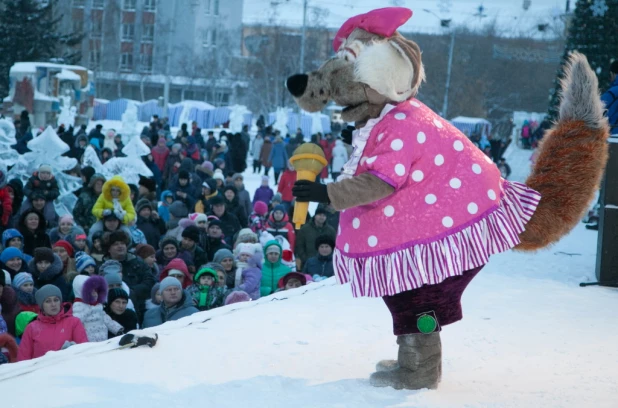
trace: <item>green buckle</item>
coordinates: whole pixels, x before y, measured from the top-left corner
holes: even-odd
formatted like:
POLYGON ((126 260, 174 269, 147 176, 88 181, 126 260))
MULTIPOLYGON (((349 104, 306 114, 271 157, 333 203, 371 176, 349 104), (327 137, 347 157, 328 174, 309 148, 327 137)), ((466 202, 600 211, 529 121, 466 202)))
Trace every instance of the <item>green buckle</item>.
POLYGON ((424 314, 419 316, 417 320, 417 327, 421 333, 425 334, 429 334, 434 332, 438 328, 438 324, 436 318, 429 314, 424 314))

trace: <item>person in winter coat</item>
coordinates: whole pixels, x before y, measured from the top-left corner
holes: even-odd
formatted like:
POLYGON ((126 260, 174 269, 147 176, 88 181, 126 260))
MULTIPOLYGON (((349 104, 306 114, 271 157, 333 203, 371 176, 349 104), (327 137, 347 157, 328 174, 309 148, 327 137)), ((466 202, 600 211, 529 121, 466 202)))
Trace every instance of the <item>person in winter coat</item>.
POLYGON ((82 158, 88 143, 87 135, 81 134, 77 136, 72 148, 68 156, 74 158, 80 163, 81 163, 82 158))
POLYGON ((251 198, 249 192, 245 188, 243 183, 244 179, 242 174, 237 173, 232 176, 233 185, 236 189, 237 193, 236 194, 238 198, 240 204, 244 209, 247 216, 252 213, 252 203, 251 198))
POLYGON ((313 280, 316 281, 334 276, 333 261, 333 252, 335 245, 335 241, 333 237, 329 235, 320 235, 315 242, 315 246, 317 251, 316 255, 308 259, 303 268, 303 273, 313 277, 313 280))
POLYGON ((169 211, 169 206, 174 202, 173 194, 170 190, 166 190, 161 193, 161 200, 160 198, 161 203, 158 208, 158 214, 161 219, 166 223, 168 223, 170 218, 169 211))
POLYGON ((259 236, 261 232, 265 231, 267 226, 268 205, 262 201, 257 201, 253 206, 253 211, 249 218, 249 226, 251 230, 259 236))
POLYGON ((112 260, 119 261, 122 266, 122 279, 129 287, 135 298, 135 306, 138 317, 138 320, 142 318, 146 300, 150 298, 150 292, 152 287, 155 283, 155 278, 153 277, 149 267, 140 259, 132 254, 128 253, 127 247, 130 241, 129 237, 125 232, 120 230, 103 236, 103 247, 106 254, 103 261, 112 260))
POLYGON ((159 216, 157 212, 153 211, 152 204, 148 199, 141 199, 136 203, 137 220, 136 227, 144 233, 147 243, 153 247, 157 246, 162 236, 166 231, 165 224, 159 216))
POLYGON ((6 188, 9 194, 12 194, 12 214, 10 222, 9 221, 10 227, 14 228, 17 223, 20 214, 24 196, 23 191, 23 182, 19 179, 12 179, 8 181, 6 188))
POLYGON ((28 272, 32 275, 34 282, 34 286, 38 289, 47 284, 52 284, 60 289, 63 295, 67 299, 69 299, 71 292, 71 288, 63 274, 63 270, 64 266, 60 257, 48 248, 37 248, 34 253, 34 258, 28 263, 28 272))
POLYGON ((268 158, 268 162, 270 162, 274 170, 275 184, 278 184, 280 173, 287 167, 289 158, 286 151, 285 146, 281 137, 277 135, 268 158))
POLYGON ((294 198, 292 194, 292 189, 296 180, 297 176, 296 172, 294 168, 289 161, 287 167, 284 171, 279 182, 277 191, 281 194, 282 199, 282 203, 287 213, 292 205, 294 198))
POLYGON ((244 206, 240 204, 237 191, 235 186, 231 185, 226 185, 223 191, 223 195, 225 200, 226 210, 230 213, 235 215, 238 220, 240 224, 241 228, 246 228, 248 223, 248 215, 245 210, 244 206))
POLYGON ((208 180, 212 179, 214 172, 214 167, 213 163, 207 160, 200 164, 195 166, 195 174, 200 178, 202 183, 208 180))
POLYGON ((16 335, 15 324, 16 316, 21 312, 16 293, 11 286, 10 279, 5 273, 1 272, 0 273, 0 334, 6 332, 7 332, 14 336, 16 335))
POLYGON ((300 286, 305 286, 307 282, 307 278, 304 274, 296 272, 290 272, 280 279, 278 287, 279 285, 281 291, 299 288, 300 286))
POLYGON ((74 236, 80 234, 85 234, 84 230, 80 227, 75 225, 75 222, 71 214, 66 214, 59 218, 59 222, 58 226, 51 229, 49 233, 50 241, 53 244, 60 240, 64 240, 68 241, 74 236))
POLYGON ((79 195, 78 199, 74 208, 73 215, 78 225, 82 227, 87 233, 90 228, 97 220, 97 219, 92 212, 94 206, 102 192, 103 186, 105 182, 105 177, 100 174, 94 174, 79 195))
POLYGON ((217 279, 217 273, 214 269, 204 266, 202 266, 193 278, 193 284, 185 290, 186 296, 192 300, 194 306, 200 311, 210 310, 223 305, 226 293, 226 289, 216 285, 217 279))
POLYGON ((618 60, 614 60, 610 65, 610 79, 611 83, 607 91, 601 95, 601 100, 606 108, 606 117, 608 118, 609 124, 612 130, 612 134, 617 132, 618 124, 618 60))
POLYGON ((262 276, 260 290, 261 297, 268 296, 276 291, 278 282, 281 278, 291 271, 290 268, 282 264, 281 260, 282 252, 282 248, 277 239, 267 242, 264 248, 265 260, 262 269, 262 276))
POLYGON ((332 177, 335 182, 337 178, 341 173, 344 165, 348 162, 349 158, 347 150, 344 145, 342 140, 336 140, 335 145, 332 151, 332 177))
POLYGON ((97 224, 101 223, 97 228, 96 223, 91 229, 91 233, 95 230, 102 230, 102 219, 106 215, 113 213, 127 226, 132 224, 135 220, 136 216, 134 207, 131 198, 131 192, 128 185, 126 184, 121 176, 118 175, 105 182, 102 189, 102 193, 98 198, 92 210, 93 215, 97 218, 97 224))
POLYGON ((285 238, 289 243, 291 248, 295 248, 296 237, 294 228, 289 221, 287 212, 284 206, 280 204, 274 208, 267 222, 266 231, 274 237, 281 236, 285 238))
POLYGON ((273 146, 270 136, 265 136, 263 144, 259 154, 260 161, 262 166, 263 165, 265 170, 264 175, 267 176, 269 171, 271 167, 271 163, 269 159, 270 157, 273 146))
POLYGON ((151 149, 151 153, 153 157, 155 163, 161 172, 164 173, 165 171, 165 166, 167 159, 170 154, 170 150, 166 145, 166 141, 164 137, 159 137, 156 146, 151 149))
POLYGON ((242 243, 237 246, 235 252, 237 253, 236 258, 236 268, 235 275, 234 290, 239 290, 245 292, 250 296, 251 300, 257 300, 260 296, 260 290, 262 275, 262 262, 263 258, 262 249, 261 244, 242 243))
MULTIPOLYGON (((332 151, 335 144, 332 138, 332 134, 327 134, 325 138, 322 138, 320 133, 319 136, 319 144, 322 148, 324 152, 325 157, 330 166, 332 162, 333 155, 332 151)), ((328 177, 329 166, 325 166, 322 172, 321 178, 324 179, 328 177)))
POLYGON ((95 275, 90 277, 79 275, 73 280, 73 291, 75 296, 75 300, 73 306, 73 315, 81 320, 86 332, 89 341, 94 342, 108 340, 108 331, 116 335, 122 334, 124 330, 123 326, 111 319, 109 315, 104 312, 103 305, 107 299, 107 295, 108 289, 106 281, 103 277, 95 275))
POLYGON ((146 301, 146 311, 148 311, 157 307, 161 304, 161 293, 159 289, 160 287, 160 283, 156 283, 153 287, 151 291, 151 298, 146 301))
POLYGON ((211 212, 211 207, 210 200, 215 196, 219 195, 219 191, 217 190, 216 183, 214 179, 210 179, 203 182, 201 189, 202 194, 196 202, 194 209, 195 212, 205 214, 211 212))
POLYGON ((234 255, 231 250, 227 249, 219 249, 215 254, 213 258, 213 262, 220 264, 223 268, 226 275, 226 286, 229 290, 234 289, 236 281, 236 268, 234 255))
POLYGON ((336 232, 331 226, 326 223, 327 214, 325 209, 321 207, 318 207, 315 212, 313 219, 302 227, 299 231, 296 237, 295 251, 294 251, 297 258, 297 270, 302 270, 302 267, 306 261, 317 253, 317 249, 315 247, 315 242, 320 235, 328 235, 334 238, 336 236, 336 232))
POLYGON ((169 185, 169 189, 173 192, 175 200, 184 202, 187 208, 194 208, 195 203, 197 194, 190 183, 190 176, 189 172, 183 169, 179 171, 177 181, 173 182, 169 185))
POLYGON ((176 174, 171 177, 168 181, 168 189, 175 194, 177 192, 171 187, 174 185, 178 185, 178 181, 180 174, 184 169, 188 175, 189 184, 194 192, 199 192, 201 186, 203 182, 199 175, 195 174, 195 165, 193 160, 189 158, 184 158, 181 163, 176 174))
POLYGON ((39 167, 39 168, 30 178, 24 188, 24 193, 31 203, 33 200, 33 194, 38 193, 42 195, 46 203, 46 211, 51 210, 53 211, 53 202, 60 194, 57 180, 54 176, 50 165, 44 164, 39 167))
POLYGON ((172 147, 170 152, 166 160, 163 173, 163 179, 168 183, 171 181, 172 177, 176 175, 178 172, 184 157, 181 151, 182 146, 178 143, 175 143, 172 147))
POLYGON ((35 248, 45 247, 47 248, 51 248, 51 242, 49 236, 45 231, 45 223, 43 214, 37 210, 33 209, 29 209, 23 213, 20 219, 18 229, 24 238, 24 246, 23 253, 33 256, 35 248))
POLYGON ((196 142, 195 137, 191 136, 187 137, 187 144, 185 148, 184 149, 184 153, 185 157, 190 158, 195 163, 201 162, 200 161, 201 157, 200 155, 200 151, 199 147, 196 142))
MULTIPOLYGON (((132 310, 127 307, 129 299, 129 296, 125 290, 118 288, 108 290, 107 302, 104 308, 106 314, 115 322, 119 324, 123 327, 122 333, 127 333, 133 330, 136 330, 138 325, 137 315, 134 310, 132 310)), ((116 334, 108 330, 108 338, 113 338, 116 334)))
POLYGON ((11 196, 12 188, 7 185, 6 175, 4 171, 0 169, 0 228, 7 228, 13 213, 13 199, 11 196))
POLYGON ((158 307, 148 310, 144 318, 143 328, 147 328, 157 326, 168 321, 174 321, 191 315, 198 312, 198 309, 193 306, 193 300, 185 294, 179 281, 175 278, 171 277, 166 277, 160 284, 160 288, 162 301, 158 307))
POLYGON ((268 176, 263 176, 261 186, 255 191, 253 201, 253 205, 258 201, 262 201, 268 205, 272 199, 274 195, 273 190, 269 186, 269 180, 268 176))
POLYGON ((230 152, 229 150, 231 165, 232 165, 231 170, 235 173, 240 173, 244 172, 247 166, 247 147, 243 141, 240 133, 235 133, 237 134, 230 135, 230 152))
POLYGON ((250 151, 253 158, 253 174, 260 174, 262 165, 261 162, 261 154, 262 148, 264 144, 264 140, 261 134, 257 133, 251 145, 251 149, 250 151))
POLYGON ((52 247, 53 252, 60 258, 63 264, 62 274, 67 282, 71 282, 74 277, 78 274, 76 268, 74 256, 74 250, 72 246, 68 241, 61 240, 53 244, 52 247))
POLYGON ((225 203, 225 199, 221 196, 216 196, 210 200, 212 207, 212 211, 209 215, 214 215, 219 219, 221 228, 223 232, 225 241, 230 247, 233 243, 234 235, 241 230, 240 222, 236 216, 227 210, 225 203))
POLYGON ((185 265, 189 265, 194 266, 191 254, 181 249, 177 240, 172 237, 165 237, 160 241, 159 246, 160 249, 155 253, 156 260, 159 270, 163 271, 173 259, 179 259, 183 261, 185 265))
POLYGON ((163 269, 159 277, 160 282, 161 281, 169 276, 173 277, 179 281, 184 289, 188 288, 192 283, 192 276, 189 272, 189 270, 187 265, 182 259, 176 258, 169 262, 167 266, 163 269))
POLYGON ((24 361, 43 356, 49 351, 58 351, 71 345, 87 342, 88 338, 82 322, 72 315, 72 308, 70 303, 62 303, 63 297, 61 290, 53 285, 45 285, 37 291, 36 299, 41 311, 36 319, 27 325, 21 340, 18 355, 18 361, 24 361))
POLYGON ((226 249, 231 250, 231 246, 227 245, 223 238, 223 231, 221 225, 221 223, 218 219, 214 218, 209 221, 208 230, 208 246, 207 251, 208 259, 213 259, 215 255, 218 251, 222 249, 226 249))
POLYGON ((35 299, 35 295, 37 290, 34 286, 34 281, 31 274, 27 272, 21 272, 12 279, 11 284, 16 294, 20 310, 23 311, 29 311, 37 313, 40 311, 35 299))
POLYGON ((193 264, 188 267, 191 274, 194 274, 200 267, 208 262, 207 254, 198 244, 200 241, 200 230, 196 225, 191 225, 184 229, 182 233, 182 239, 180 245, 182 250, 190 254, 193 261, 193 264))
POLYGON ((14 279, 16 275, 22 272, 27 271, 27 267, 24 258, 24 254, 18 248, 12 247, 8 247, 3 250, 0 254, 0 269, 8 273, 11 279, 14 279))

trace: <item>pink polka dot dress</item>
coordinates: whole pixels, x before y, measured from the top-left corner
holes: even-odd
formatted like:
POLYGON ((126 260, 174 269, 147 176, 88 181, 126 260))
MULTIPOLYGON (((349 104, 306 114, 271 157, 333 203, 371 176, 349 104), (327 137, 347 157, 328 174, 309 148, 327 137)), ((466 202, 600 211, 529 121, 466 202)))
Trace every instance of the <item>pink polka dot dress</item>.
POLYGON ((335 253, 335 273, 341 283, 350 282, 354 296, 381 297, 415 289, 427 284, 438 284, 445 279, 486 264, 490 255, 508 250, 519 243, 518 237, 538 205, 540 194, 522 184, 502 179, 499 170, 488 157, 457 129, 414 98, 394 106, 388 105, 378 119, 370 120, 354 137, 354 153, 344 170, 350 176, 369 172, 395 188, 394 194, 376 202, 342 211, 335 253))

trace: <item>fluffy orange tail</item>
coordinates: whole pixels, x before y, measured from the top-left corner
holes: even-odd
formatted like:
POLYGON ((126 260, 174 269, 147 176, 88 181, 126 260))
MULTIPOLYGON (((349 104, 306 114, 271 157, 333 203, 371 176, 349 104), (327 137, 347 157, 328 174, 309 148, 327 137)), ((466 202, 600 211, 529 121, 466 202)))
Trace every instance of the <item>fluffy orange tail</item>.
POLYGON ((573 52, 565 69, 565 76, 562 82, 563 91, 560 107, 560 118, 551 130, 547 132, 538 149, 538 157, 530 175, 525 184, 539 192, 542 197, 535 213, 520 236, 521 243, 514 249, 525 251, 534 251, 555 243, 574 228, 589 207, 599 186, 608 157, 607 140, 609 136, 609 126, 607 120, 603 115, 604 107, 599 97, 598 82, 584 55, 573 52))

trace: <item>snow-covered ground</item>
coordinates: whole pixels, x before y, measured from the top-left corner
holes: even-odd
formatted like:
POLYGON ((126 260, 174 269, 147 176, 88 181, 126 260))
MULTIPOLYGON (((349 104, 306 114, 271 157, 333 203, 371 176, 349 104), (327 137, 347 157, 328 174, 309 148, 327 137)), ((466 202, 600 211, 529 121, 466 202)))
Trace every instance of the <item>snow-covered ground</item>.
MULTIPOLYGON (((492 257, 491 262, 472 283, 463 297, 464 320, 444 328, 442 335, 444 354, 443 380, 438 390, 402 391, 372 388, 367 379, 379 359, 396 357, 397 348, 391 330, 390 315, 380 299, 353 299, 348 285, 340 286, 332 279, 244 304, 237 304, 202 313, 146 331, 160 334, 156 348, 112 351, 114 340, 75 346, 31 362, 0 366, 0 407, 102 407, 118 406, 138 408, 206 406, 213 407, 485 407, 545 407, 585 407, 616 408, 618 397, 618 326, 615 322, 618 305, 618 289, 598 287, 579 288, 578 282, 594 280, 596 232, 586 230, 582 224, 555 247, 537 254, 506 253, 492 257)), ((508 153, 509 163, 525 162, 531 152, 516 150, 508 153)), ((254 187, 260 177, 246 174, 247 185, 254 187)), ((514 178, 525 177, 526 169, 514 169, 514 178)))

